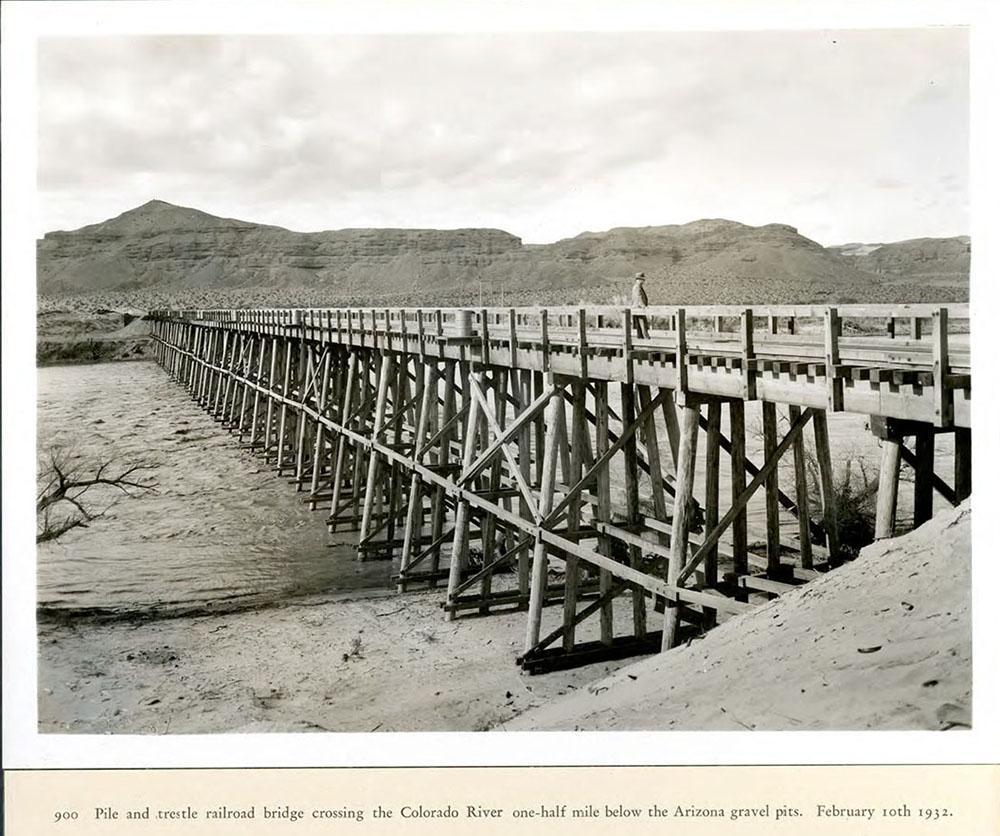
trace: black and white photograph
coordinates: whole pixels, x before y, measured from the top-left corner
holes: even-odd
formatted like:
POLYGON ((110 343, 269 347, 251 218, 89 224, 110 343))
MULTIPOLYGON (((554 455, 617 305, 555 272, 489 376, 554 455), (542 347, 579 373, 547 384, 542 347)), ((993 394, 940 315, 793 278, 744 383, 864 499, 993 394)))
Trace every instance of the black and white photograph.
POLYGON ((708 27, 514 27, 241 31, 49 32, 35 40, 32 274, 3 277, 22 284, 20 317, 33 316, 36 342, 16 347, 34 382, 16 409, 35 418, 34 474, 20 473, 22 492, 35 491, 34 554, 17 552, 31 574, 33 720, 27 732, 47 741, 225 735, 394 738, 393 732, 489 732, 480 747, 520 732, 747 732, 974 732, 986 707, 973 701, 972 484, 995 476, 973 465, 972 271, 970 33, 968 25, 726 26, 708 27))

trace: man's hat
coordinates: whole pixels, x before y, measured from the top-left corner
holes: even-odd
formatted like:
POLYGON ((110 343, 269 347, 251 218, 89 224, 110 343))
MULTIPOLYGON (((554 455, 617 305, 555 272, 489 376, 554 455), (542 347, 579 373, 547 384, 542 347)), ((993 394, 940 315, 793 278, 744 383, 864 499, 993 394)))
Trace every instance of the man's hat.
POLYGON ((634 278, 637 280, 644 280, 645 276, 644 272, 639 272, 635 274, 634 278))

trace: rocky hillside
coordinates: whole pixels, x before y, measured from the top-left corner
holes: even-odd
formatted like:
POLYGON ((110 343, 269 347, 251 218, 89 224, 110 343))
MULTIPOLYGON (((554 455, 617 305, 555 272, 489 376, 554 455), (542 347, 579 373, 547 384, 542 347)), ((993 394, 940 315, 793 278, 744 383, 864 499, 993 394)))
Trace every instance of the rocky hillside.
POLYGON ((435 282, 479 268, 500 254, 520 251, 521 240, 502 231, 482 229, 438 230, 356 229, 314 233, 297 233, 281 228, 222 218, 155 200, 108 221, 72 231, 47 233, 38 245, 38 284, 40 294, 135 289, 273 287, 332 285, 347 291, 361 287, 375 275, 386 285, 410 276, 435 282))
POLYGON ((704 220, 682 225, 619 229, 587 233, 546 245, 524 245, 516 236, 496 229, 353 229, 308 233, 229 219, 155 200, 107 221, 67 232, 50 232, 37 244, 38 291, 43 298, 82 295, 101 298, 104 303, 150 306, 172 302, 197 306, 361 303, 378 297, 394 304, 466 304, 477 300, 482 288, 486 305, 498 303, 501 287, 507 304, 614 301, 627 292, 633 272, 646 271, 651 301, 659 303, 865 301, 912 301, 964 299, 965 285, 928 283, 931 273, 920 273, 920 282, 907 283, 907 273, 894 265, 889 296, 857 257, 846 257, 800 235, 793 227, 777 224, 754 227, 727 220, 704 220))
POLYGON ((887 281, 907 281, 930 280, 937 284, 967 288, 969 280, 971 255, 971 239, 967 236, 957 236, 950 238, 920 238, 885 244, 863 244, 855 243, 827 248, 831 251, 849 260, 858 269, 874 274, 887 281))

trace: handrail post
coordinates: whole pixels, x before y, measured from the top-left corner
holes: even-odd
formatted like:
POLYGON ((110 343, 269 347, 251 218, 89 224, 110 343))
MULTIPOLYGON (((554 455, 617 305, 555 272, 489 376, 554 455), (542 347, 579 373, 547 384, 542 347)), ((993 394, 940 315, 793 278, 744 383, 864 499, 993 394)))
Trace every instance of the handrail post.
POLYGON ((824 319, 825 355, 825 362, 828 393, 828 409, 835 412, 843 410, 843 382, 838 375, 840 362, 839 347, 840 321, 837 309, 833 307, 828 307, 825 312, 824 319))
POLYGON ((740 317, 740 334, 742 353, 743 379, 744 400, 756 400, 756 380, 755 355, 753 332, 753 310, 748 308, 742 311, 740 317))
POLYGON ((548 310, 543 308, 540 313, 541 319, 541 335, 543 362, 543 371, 548 372, 550 368, 549 339, 548 330, 548 310))
POLYGON ((953 391, 947 384, 947 377, 949 373, 948 326, 948 309, 943 307, 933 312, 932 316, 934 407, 935 425, 941 427, 949 427, 953 425, 953 391))
POLYGON ((686 309, 678 308, 675 314, 676 342, 675 362, 677 383, 675 401, 678 406, 686 406, 688 402, 688 355, 686 335, 686 309))
POLYGON ((518 368, 518 352, 516 326, 516 312, 514 308, 508 308, 509 347, 510 365, 512 369, 518 368))

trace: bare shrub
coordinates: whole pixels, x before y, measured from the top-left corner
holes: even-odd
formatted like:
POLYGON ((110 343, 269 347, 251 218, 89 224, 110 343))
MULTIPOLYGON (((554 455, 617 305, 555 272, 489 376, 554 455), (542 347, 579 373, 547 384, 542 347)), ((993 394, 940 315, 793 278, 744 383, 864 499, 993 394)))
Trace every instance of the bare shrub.
POLYGON ((36 509, 37 518, 36 543, 52 541, 76 528, 86 528, 90 522, 107 514, 123 496, 132 497, 155 490, 155 484, 142 475, 158 466, 153 462, 141 461, 128 465, 118 465, 111 459, 89 463, 60 448, 54 448, 48 451, 45 465, 40 470, 36 509))
MULTIPOLYGON (((878 490, 878 470, 867 467, 863 459, 848 456, 834 473, 834 492, 837 510, 837 520, 842 556, 854 558, 864 547, 875 541, 876 502, 878 490)), ((821 508, 821 491, 819 483, 819 471, 814 452, 810 449, 805 453, 810 485, 810 507, 821 508)), ((823 521, 820 514, 813 520, 818 524, 823 521)))
POLYGON ((362 652, 363 650, 363 643, 360 636, 356 636, 351 639, 348 652, 344 652, 342 655, 342 661, 346 662, 354 658, 363 658, 362 652))
MULTIPOLYGON (((875 541, 876 504, 878 489, 878 468, 870 466, 861 456, 849 453, 833 465, 833 488, 837 511, 837 522, 842 556, 853 558, 866 546, 875 541)), ((803 446, 804 457, 808 486, 810 515, 814 530, 823 528, 821 479, 818 460, 814 445, 806 441, 803 446)), ((747 430, 749 435, 762 440, 764 435, 761 422, 756 420, 749 423, 747 430)), ((779 434, 790 426, 786 415, 778 415, 779 434)), ((789 466, 792 460, 789 451, 781 466, 789 466)))

